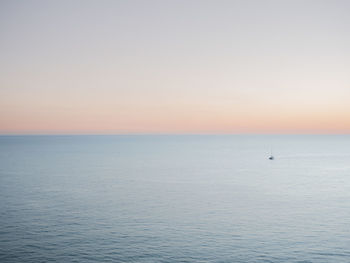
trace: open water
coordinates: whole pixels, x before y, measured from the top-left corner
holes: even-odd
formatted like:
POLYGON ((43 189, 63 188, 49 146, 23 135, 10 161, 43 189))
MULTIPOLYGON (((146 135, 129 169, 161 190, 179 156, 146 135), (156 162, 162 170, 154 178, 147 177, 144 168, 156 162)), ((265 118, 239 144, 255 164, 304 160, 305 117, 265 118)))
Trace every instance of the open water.
POLYGON ((0 262, 247 262, 350 262, 350 135, 219 135, 135 136, 118 135, 114 136, 0 136, 0 262), (272 146, 276 160, 267 160, 272 146))

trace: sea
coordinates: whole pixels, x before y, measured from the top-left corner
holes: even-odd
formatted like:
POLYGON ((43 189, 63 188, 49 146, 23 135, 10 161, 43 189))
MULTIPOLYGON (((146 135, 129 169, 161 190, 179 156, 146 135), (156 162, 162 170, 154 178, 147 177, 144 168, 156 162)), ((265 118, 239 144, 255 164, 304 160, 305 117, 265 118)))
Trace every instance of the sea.
POLYGON ((18 136, 0 136, 0 262, 165 262, 255 262, 290 262, 307 263, 350 262, 350 135, 78 135, 46 136, 36 135, 18 136), (271 149, 275 159, 268 160, 271 149))

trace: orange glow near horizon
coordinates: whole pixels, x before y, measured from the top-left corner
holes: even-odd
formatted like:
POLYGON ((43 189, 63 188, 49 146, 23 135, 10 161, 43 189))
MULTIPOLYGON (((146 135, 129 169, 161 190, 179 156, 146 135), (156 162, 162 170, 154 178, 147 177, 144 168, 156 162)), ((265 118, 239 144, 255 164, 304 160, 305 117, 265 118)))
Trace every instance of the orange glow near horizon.
POLYGON ((338 113, 324 115, 306 114, 301 112, 293 114, 284 114, 271 116, 265 113, 256 114, 238 114, 222 112, 185 112, 177 113, 171 112, 153 113, 142 113, 131 116, 118 114, 104 113, 94 111, 90 112, 86 112, 63 114, 58 113, 54 114, 42 114, 41 119, 36 115, 23 115, 13 119, 13 115, 6 120, 2 115, 1 130, 1 134, 130 134, 180 134, 184 133, 197 134, 238 134, 247 133, 262 134, 277 133, 284 134, 295 133, 308 134, 312 133, 319 134, 345 134, 350 132, 350 120, 346 114, 342 115, 338 113))

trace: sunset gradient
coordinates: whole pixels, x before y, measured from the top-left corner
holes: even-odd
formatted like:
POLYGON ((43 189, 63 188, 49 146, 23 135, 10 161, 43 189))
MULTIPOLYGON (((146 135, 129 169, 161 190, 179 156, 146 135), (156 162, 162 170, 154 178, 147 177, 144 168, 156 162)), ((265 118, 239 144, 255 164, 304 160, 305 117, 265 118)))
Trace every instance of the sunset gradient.
POLYGON ((350 133, 350 1, 331 0, 250 1, 167 1, 1 1, 0 6, 0 134, 80 134, 199 133, 350 133))

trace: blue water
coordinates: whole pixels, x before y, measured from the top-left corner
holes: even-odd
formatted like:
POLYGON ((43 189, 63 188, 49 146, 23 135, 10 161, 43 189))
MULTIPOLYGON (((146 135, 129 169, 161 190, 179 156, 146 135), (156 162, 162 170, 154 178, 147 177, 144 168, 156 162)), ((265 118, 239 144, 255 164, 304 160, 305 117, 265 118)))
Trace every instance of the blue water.
POLYGON ((305 262, 350 262, 350 135, 313 135, 245 136, 234 135, 212 136, 184 136, 0 136, 0 262, 305 262), (271 146, 276 160, 267 160, 271 146))

